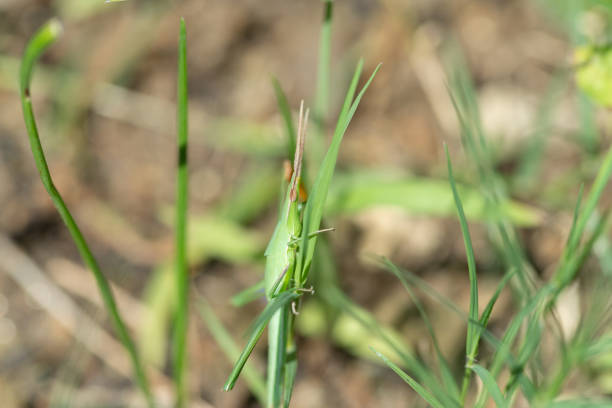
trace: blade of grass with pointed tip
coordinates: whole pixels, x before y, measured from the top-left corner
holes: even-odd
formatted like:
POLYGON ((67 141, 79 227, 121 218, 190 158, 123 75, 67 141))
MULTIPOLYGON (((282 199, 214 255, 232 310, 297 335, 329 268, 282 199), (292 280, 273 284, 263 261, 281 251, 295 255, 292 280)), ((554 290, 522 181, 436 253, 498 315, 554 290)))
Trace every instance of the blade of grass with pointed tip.
POLYGON ((372 349, 377 356, 382 359, 384 363, 388 366, 399 376, 416 392, 428 403, 435 408, 445 408, 445 406, 431 393, 406 373, 398 366, 392 362, 385 356, 374 349, 372 349))
POLYGON ((262 280, 231 297, 230 302, 235 307, 241 307, 257 299, 265 297, 265 282, 262 280))
POLYGON ((287 144, 287 157, 292 164, 294 160, 294 155, 296 148, 296 141, 297 139, 295 127, 293 121, 290 107, 286 96, 278 80, 273 77, 272 82, 275 92, 278 107, 285 125, 286 134, 288 143, 287 144))
POLYGON ((23 55, 20 71, 20 93, 24 118, 31 148, 34 159, 43 184, 71 235, 84 262, 93 274, 106 308, 119 338, 129 355, 133 368, 136 382, 142 391, 149 407, 154 407, 154 403, 146 373, 136 349, 135 345, 121 317, 109 284, 101 270, 72 215, 54 184, 43 152, 34 115, 30 93, 30 86, 33 68, 36 62, 43 53, 59 36, 62 30, 61 24, 58 20, 52 19, 40 28, 29 41, 23 55))
MULTIPOLYGON (((444 145, 450 184, 452 190, 456 205, 465 246, 468 264, 468 272, 470 287, 470 301, 469 316, 472 321, 478 321, 478 289, 475 259, 468 227, 467 222, 461 201, 454 180, 450 158, 446 144, 444 145)), ((466 371, 463 379, 461 395, 461 401, 464 402, 469 384, 470 371, 469 368, 475 360, 478 344, 478 328, 472 323, 468 323, 466 342, 466 371)))
POLYGON ((484 385, 488 390, 496 404, 497 408, 505 408, 509 406, 500 389, 496 381, 487 369, 477 364, 473 364, 470 368, 480 377, 484 385))
POLYGON ((246 362, 257 342, 263 333, 266 325, 275 313, 280 309, 286 306, 292 301, 298 298, 298 294, 290 292, 285 292, 270 300, 270 301, 260 315, 250 327, 248 331, 249 337, 247 344, 238 358, 230 375, 224 386, 224 390, 228 391, 232 389, 246 362))
MULTIPOLYGON (((234 361, 240 356, 240 350, 234 341, 231 336, 208 303, 202 296, 198 303, 198 310, 201 317, 210 331, 215 340, 229 360, 234 361)), ((261 375, 248 364, 246 364, 242 372, 242 374, 248 387, 262 406, 266 406, 266 389, 265 382, 261 375)))
POLYGON ((361 99, 380 68, 380 63, 376 68, 351 105, 349 99, 354 92, 361 70, 362 62, 360 62, 356 70, 341 114, 329 148, 320 168, 304 210, 304 216, 302 236, 296 271, 296 279, 298 286, 303 286, 306 281, 313 255, 317 237, 310 237, 311 233, 317 231, 320 226, 324 206, 331 181, 334 172, 341 141, 358 106, 361 99), (346 108, 350 103, 350 108, 346 108))
POLYGON ((174 378, 176 390, 176 408, 183 408, 186 404, 186 347, 188 320, 189 281, 187 255, 187 211, 188 189, 187 147, 188 131, 188 119, 187 115, 188 107, 186 51, 186 36, 185 21, 181 18, 180 25, 178 67, 177 92, 177 120, 178 154, 175 241, 175 272, 177 295, 177 306, 175 315, 173 352, 174 362, 174 378))

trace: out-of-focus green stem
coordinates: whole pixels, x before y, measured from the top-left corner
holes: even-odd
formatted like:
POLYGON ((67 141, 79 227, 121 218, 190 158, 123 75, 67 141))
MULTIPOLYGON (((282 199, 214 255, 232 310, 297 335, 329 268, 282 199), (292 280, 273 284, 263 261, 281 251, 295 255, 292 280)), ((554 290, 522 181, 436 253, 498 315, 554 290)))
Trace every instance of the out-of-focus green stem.
POLYGON ((175 235, 177 304, 174 335, 174 377, 176 389, 176 406, 180 408, 185 406, 186 400, 186 383, 185 379, 186 365, 186 347, 188 320, 189 279, 188 272, 186 242, 186 236, 188 181, 187 156, 188 122, 187 112, 188 108, 187 74, 186 61, 186 38, 185 21, 181 19, 180 26, 178 68, 177 101, 178 165, 177 178, 176 217, 175 235))

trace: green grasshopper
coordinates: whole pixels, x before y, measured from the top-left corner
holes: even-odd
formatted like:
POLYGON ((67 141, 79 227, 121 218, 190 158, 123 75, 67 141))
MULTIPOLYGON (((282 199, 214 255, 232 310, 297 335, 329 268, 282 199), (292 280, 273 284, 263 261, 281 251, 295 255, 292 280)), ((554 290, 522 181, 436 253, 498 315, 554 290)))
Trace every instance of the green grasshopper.
POLYGON ((272 299, 281 292, 289 288, 295 271, 296 259, 299 239, 302 231, 302 223, 298 199, 306 129, 309 112, 308 108, 304 114, 303 100, 299 112, 297 140, 292 175, 276 228, 265 252, 266 261, 264 282, 267 299, 272 299))
MULTIPOLYGON (((268 309, 275 310, 269 319, 258 320, 247 345, 238 359, 223 389, 231 390, 241 370, 262 333, 267 321, 269 334, 268 383, 268 407, 288 406, 297 368, 296 349, 293 334, 293 325, 295 317, 298 313, 297 304, 304 293, 313 293, 312 288, 304 288, 300 271, 296 270, 298 257, 302 240, 302 207, 300 200, 305 201, 306 193, 303 189, 300 182, 308 116, 308 110, 304 111, 303 101, 300 108, 296 146, 294 157, 293 169, 289 178, 289 185, 280 209, 279 219, 269 244, 265 251, 266 263, 263 285, 268 304, 261 316, 265 316, 268 309), (291 298, 291 303, 279 306, 284 300, 291 298)), ((310 233, 309 238, 321 233, 332 230, 331 228, 310 233)))
MULTIPOLYGON (((288 290, 303 292, 312 292, 312 290, 296 286, 295 276, 296 260, 302 229, 301 208, 299 202, 300 194, 304 200, 305 193, 300 193, 300 181, 307 123, 309 111, 304 112, 303 101, 301 102, 299 115, 296 148, 292 174, 279 219, 271 240, 265 252, 266 260, 264 283, 266 296, 269 300, 288 290)), ((296 301, 292 301, 291 306, 291 314, 288 308, 281 309, 271 318, 268 326, 269 334, 268 377, 268 406, 276 408, 281 404, 282 393, 284 388, 284 406, 288 405, 297 366, 295 346, 292 331, 294 318, 297 313, 296 301)))

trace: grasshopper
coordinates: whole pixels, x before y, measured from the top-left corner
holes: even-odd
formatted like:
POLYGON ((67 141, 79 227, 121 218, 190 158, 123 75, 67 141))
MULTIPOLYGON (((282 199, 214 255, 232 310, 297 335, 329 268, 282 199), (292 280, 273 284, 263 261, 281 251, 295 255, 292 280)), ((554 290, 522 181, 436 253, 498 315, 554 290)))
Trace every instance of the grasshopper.
MULTIPOLYGON (((282 205, 280 216, 271 240, 265 252, 266 260, 264 283, 266 297, 270 300, 287 290, 305 291, 297 286, 294 279, 296 264, 296 260, 302 229, 302 223, 299 198, 306 198, 300 183, 306 131, 309 111, 304 111, 304 105, 302 100, 299 113, 296 149, 294 159, 293 169, 285 199, 282 205)), ((281 405, 281 397, 284 389, 284 405, 288 404, 291 394, 292 385, 298 363, 295 359, 296 350, 292 332, 293 321, 297 310, 295 300, 291 305, 292 314, 287 308, 279 310, 270 320, 268 328, 269 332, 268 381, 268 406, 275 408, 281 405)))
POLYGON ((296 148, 292 173, 285 199, 281 208, 281 213, 273 235, 265 252, 266 260, 264 283, 267 298, 272 299, 281 292, 291 287, 295 270, 299 239, 302 231, 302 223, 300 211, 299 196, 303 194, 300 181, 307 123, 309 110, 304 113, 303 100, 300 107, 296 148))

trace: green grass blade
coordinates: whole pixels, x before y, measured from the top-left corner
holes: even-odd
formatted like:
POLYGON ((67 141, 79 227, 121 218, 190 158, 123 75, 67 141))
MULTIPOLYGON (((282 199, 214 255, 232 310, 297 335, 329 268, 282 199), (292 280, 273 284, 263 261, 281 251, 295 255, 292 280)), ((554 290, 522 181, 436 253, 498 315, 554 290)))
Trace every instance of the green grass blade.
POLYGON ((553 402, 546 406, 546 408, 609 408, 612 404, 612 399, 601 400, 597 401, 597 400, 584 399, 582 400, 569 400, 553 402))
POLYGON ((598 221, 593 232, 587 241, 580 249, 575 251, 565 265, 562 265, 553 278, 553 281, 557 288, 557 293, 563 290, 568 284, 572 282, 580 268, 584 263, 590 254, 596 242, 609 227, 608 222, 610 213, 606 212, 598 221))
POLYGON ((292 118, 291 109, 286 96, 278 80, 273 77, 272 82, 275 92, 278 107, 285 125, 286 134, 288 143, 287 144, 287 157, 293 164, 297 137, 294 123, 292 118))
POLYGON ((238 358, 228 379, 224 386, 224 390, 228 391, 232 389, 246 362, 257 342, 261 336, 267 324, 275 313, 280 309, 286 306, 292 301, 298 298, 298 294, 290 292, 285 292, 270 300, 270 301, 260 315, 250 327, 248 331, 249 337, 247 344, 238 358))
POLYGON ((184 19, 180 20, 177 95, 177 114, 178 156, 175 238, 176 264, 176 271, 177 305, 175 318, 173 352, 174 364, 174 378, 176 390, 176 408, 183 408, 186 404, 186 345, 188 321, 189 280, 187 258, 187 216, 188 182, 187 153, 188 125, 188 100, 186 54, 186 32, 184 19))
POLYGON ((469 316, 471 321, 468 325, 466 340, 466 370, 463 381, 461 395, 461 400, 464 401, 466 396, 469 383, 470 372, 469 368, 475 360, 478 344, 478 335, 479 329, 472 322, 478 320, 478 290, 475 259, 468 227, 467 222, 463 208, 454 180, 450 158, 446 144, 444 146, 449 176, 449 180, 455 201, 458 213, 466 251, 468 264, 468 273, 470 285, 470 301, 469 316))
POLYGON ((584 190, 584 183, 581 183, 576 203, 574 210, 572 222, 568 236, 565 249, 562 255, 562 263, 566 261, 570 253, 574 251, 578 245, 580 237, 576 232, 576 227, 577 221, 579 217, 581 204, 584 190))
POLYGON ((283 392, 284 380, 284 373, 286 350, 288 335, 287 320, 289 311, 287 307, 283 307, 275 313, 270 320, 268 327, 268 342, 269 340, 268 365, 267 392, 268 406, 272 408, 280 406, 283 392))
MULTIPOLYGON (((201 317, 215 340, 229 360, 234 361, 240 356, 240 350, 228 332, 205 299, 201 297, 198 303, 198 310, 201 317)), ((246 364, 242 372, 242 374, 248 387, 262 406, 266 406, 266 389, 265 382, 261 375, 248 364, 246 364)))
POLYGON ((477 170, 484 195, 487 199, 487 204, 489 211, 498 214, 502 220, 495 223, 491 232, 495 232, 493 239, 503 256, 508 268, 515 268, 517 277, 520 284, 521 293, 529 298, 535 289, 536 276, 523 251, 516 232, 500 210, 508 200, 505 184, 501 176, 497 174, 494 164, 494 158, 487 144, 480 117, 475 90, 464 60, 456 50, 449 64, 449 93, 460 124, 462 142, 468 156, 475 165, 477 170), (502 242, 497 242, 500 237, 502 242))
POLYGON ((509 406, 508 402, 504 398, 500 389, 496 381, 489 371, 485 368, 477 364, 473 364, 470 368, 480 377, 484 385, 487 389, 491 395, 496 404, 497 408, 505 408, 509 406))
MULTIPOLYGON (((514 272, 510 272, 505 275, 497 286, 496 290, 487 304, 479 320, 481 328, 486 328, 492 312, 494 306, 498 298, 508 282, 514 276, 514 272)), ((480 330, 476 337, 480 338, 480 330)))
POLYGON ((231 297, 230 302, 235 307, 241 307, 257 299, 265 297, 264 288, 265 290, 265 282, 262 280, 231 297))
POLYGON ((450 368, 440 349, 437 337, 422 304, 401 272, 395 265, 390 262, 386 262, 387 268, 389 270, 398 278, 410 296, 418 311, 428 331, 433 343, 434 349, 436 353, 444 386, 450 391, 458 403, 460 399, 460 392, 454 379, 450 368))
MULTIPOLYGON (((393 206, 412 214, 436 216, 455 216, 456 210, 452 192, 448 187, 448 180, 426 177, 417 177, 402 172, 378 170, 344 172, 334 177, 326 203, 325 214, 342 215, 355 213, 380 206, 393 206)), ((540 224, 543 218, 539 210, 516 201, 510 201, 500 204, 499 211, 490 211, 486 197, 476 188, 461 184, 457 184, 467 219, 489 222, 498 222, 507 218, 516 226, 532 227, 540 224)))
POLYGON ((379 324, 374 317, 350 300, 337 286, 333 286, 323 287, 317 292, 325 302, 337 309, 345 312, 376 337, 381 339, 385 345, 397 355, 405 366, 415 375, 417 379, 423 383, 443 401, 447 407, 459 407, 459 403, 451 396, 445 388, 441 386, 432 371, 407 351, 401 340, 394 337, 379 324))
MULTIPOLYGON (((290 404, 292 393, 294 387, 295 379, 297 372, 297 354, 296 345, 294 339, 290 337, 287 347, 287 351, 284 376, 284 387, 283 404, 284 408, 288 408, 290 404)), ((289 316, 289 319, 292 319, 292 316, 289 316)), ((292 336, 291 331, 290 332, 290 336, 292 336)))
POLYGON ((301 251, 296 271, 298 286, 303 286, 307 278, 308 271, 313 257, 317 237, 309 237, 311 233, 319 230, 326 198, 334 171, 341 141, 357 108, 362 97, 374 78, 380 67, 380 64, 376 68, 351 105, 350 108, 346 109, 349 103, 349 96, 354 92, 362 64, 361 62, 357 68, 341 114, 330 146, 321 165, 305 208, 302 234, 301 251))
POLYGON ((332 16, 333 16, 333 0, 325 0, 324 9, 323 20, 320 33, 319 50, 315 102, 313 111, 315 124, 322 129, 326 121, 329 110, 330 80, 331 52, 332 16))
POLYGON ((58 20, 52 19, 37 31, 29 42, 23 56, 20 72, 20 93, 25 123, 33 156, 43 184, 69 231, 85 264, 92 271, 101 295, 114 327, 120 340, 128 352, 133 368, 136 382, 142 391, 149 407, 154 407, 154 403, 146 373, 133 341, 121 317, 109 284, 92 253, 75 221, 54 184, 48 168, 41 144, 33 110, 30 94, 30 86, 33 68, 37 60, 42 54, 59 36, 62 30, 62 26, 58 20))
POLYGON ((392 362, 386 357, 384 355, 373 349, 372 349, 377 356, 399 376, 430 405, 435 408, 444 408, 445 406, 431 393, 406 373, 398 366, 392 362))

